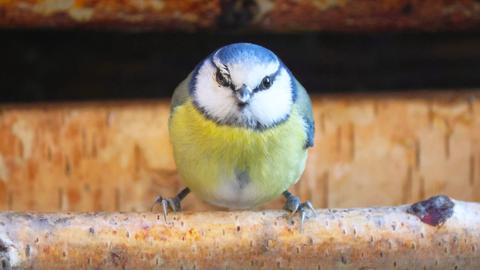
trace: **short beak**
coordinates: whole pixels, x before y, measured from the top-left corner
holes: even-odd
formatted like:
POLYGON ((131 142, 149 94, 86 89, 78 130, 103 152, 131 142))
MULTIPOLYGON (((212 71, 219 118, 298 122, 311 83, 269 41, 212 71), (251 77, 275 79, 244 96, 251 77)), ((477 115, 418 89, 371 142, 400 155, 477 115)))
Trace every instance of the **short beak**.
POLYGON ((235 91, 235 95, 240 104, 247 104, 251 96, 251 92, 249 88, 244 84, 240 87, 240 88, 235 91))

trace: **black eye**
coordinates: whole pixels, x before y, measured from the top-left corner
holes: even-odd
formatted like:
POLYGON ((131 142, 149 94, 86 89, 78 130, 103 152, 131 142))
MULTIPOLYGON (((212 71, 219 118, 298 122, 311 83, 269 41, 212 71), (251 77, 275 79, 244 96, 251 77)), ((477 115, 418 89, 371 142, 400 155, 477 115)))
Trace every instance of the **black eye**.
POLYGON ((219 71, 217 71, 216 74, 216 80, 221 86, 228 87, 230 86, 230 83, 228 79, 219 71))
POLYGON ((261 88, 266 89, 268 89, 271 85, 272 84, 271 80, 269 76, 265 76, 267 77, 264 77, 261 83, 261 88))

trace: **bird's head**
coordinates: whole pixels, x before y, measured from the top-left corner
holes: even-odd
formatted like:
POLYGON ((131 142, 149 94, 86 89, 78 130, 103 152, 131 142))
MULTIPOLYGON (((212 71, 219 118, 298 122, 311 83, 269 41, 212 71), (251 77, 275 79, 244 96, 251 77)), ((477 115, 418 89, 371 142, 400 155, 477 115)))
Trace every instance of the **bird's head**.
POLYGON ((293 79, 289 71, 275 54, 269 50, 258 45, 246 43, 236 43, 218 49, 198 65, 193 73, 190 88, 190 93, 196 107, 208 118, 220 124, 258 129, 263 129, 271 127, 283 121, 289 117, 296 94, 293 79))

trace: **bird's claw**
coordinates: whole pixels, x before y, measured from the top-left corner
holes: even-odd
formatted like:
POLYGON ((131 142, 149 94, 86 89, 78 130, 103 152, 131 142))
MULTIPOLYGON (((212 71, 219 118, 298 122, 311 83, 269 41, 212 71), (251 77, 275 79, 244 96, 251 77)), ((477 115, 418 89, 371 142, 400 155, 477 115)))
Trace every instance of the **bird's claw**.
POLYGON ((162 196, 158 196, 152 206, 152 210, 157 205, 161 205, 162 207, 165 222, 167 222, 167 216, 169 208, 174 212, 176 212, 181 211, 181 207, 180 200, 178 197, 170 198, 163 198, 162 196))
POLYGON ((300 216, 300 231, 303 231, 303 225, 306 218, 309 218, 313 216, 315 217, 316 215, 315 210, 313 206, 310 201, 306 201, 302 203, 299 198, 288 193, 286 196, 287 200, 285 204, 284 209, 291 212, 289 216, 290 220, 297 212, 300 216))

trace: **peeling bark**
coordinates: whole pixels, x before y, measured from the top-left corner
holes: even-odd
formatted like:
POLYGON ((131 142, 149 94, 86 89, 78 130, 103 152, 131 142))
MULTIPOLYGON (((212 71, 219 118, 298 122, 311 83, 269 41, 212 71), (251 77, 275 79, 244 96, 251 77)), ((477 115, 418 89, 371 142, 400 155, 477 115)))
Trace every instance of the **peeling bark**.
POLYGON ((3 244, 0 253, 7 258, 12 268, 51 269, 150 269, 159 267, 171 269, 283 269, 480 269, 480 204, 451 200, 446 197, 435 197, 421 203, 426 211, 421 213, 445 212, 452 215, 442 215, 444 221, 435 225, 425 223, 411 211, 418 208, 418 204, 393 207, 354 209, 327 209, 317 211, 317 216, 306 221, 303 232, 299 231, 298 216, 290 220, 284 211, 247 212, 207 212, 171 214, 166 224, 160 213, 127 213, 39 214, 7 212, 0 214, 0 240, 3 244))

